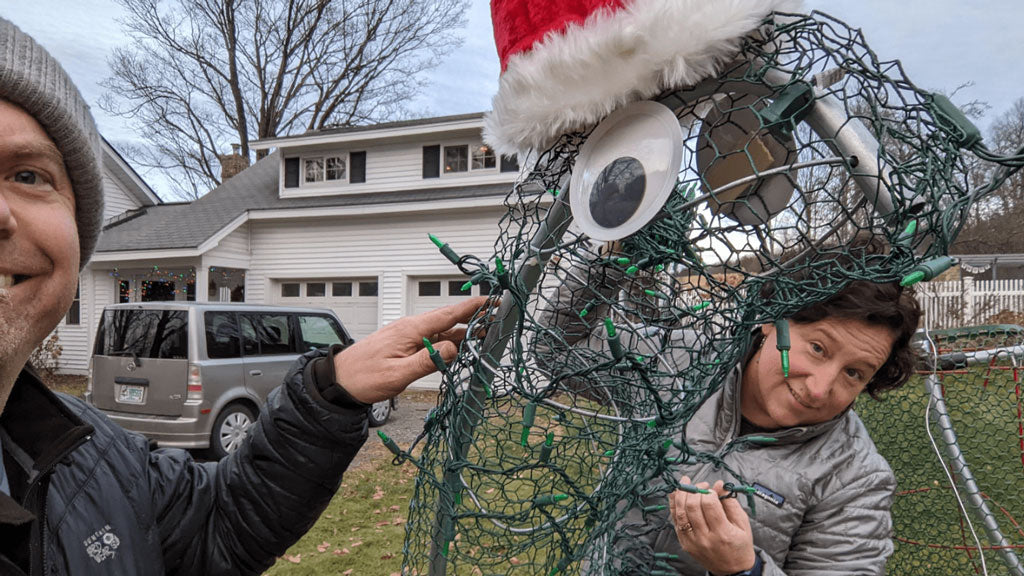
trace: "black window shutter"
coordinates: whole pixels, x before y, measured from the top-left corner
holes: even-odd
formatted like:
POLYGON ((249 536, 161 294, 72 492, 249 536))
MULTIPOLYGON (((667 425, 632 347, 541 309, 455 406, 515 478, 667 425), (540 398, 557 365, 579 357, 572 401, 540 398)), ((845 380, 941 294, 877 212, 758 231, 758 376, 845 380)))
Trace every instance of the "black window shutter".
POLYGON ((285 158, 285 177, 284 184, 285 188, 290 188, 299 187, 300 158, 285 158))
POLYGON ((511 156, 501 155, 500 166, 500 172, 517 172, 520 170, 517 156, 511 156))
POLYGON ((361 151, 359 152, 350 152, 350 168, 349 183, 366 183, 366 151, 361 151))
POLYGON ((423 178, 440 178, 440 145, 423 146, 423 178))

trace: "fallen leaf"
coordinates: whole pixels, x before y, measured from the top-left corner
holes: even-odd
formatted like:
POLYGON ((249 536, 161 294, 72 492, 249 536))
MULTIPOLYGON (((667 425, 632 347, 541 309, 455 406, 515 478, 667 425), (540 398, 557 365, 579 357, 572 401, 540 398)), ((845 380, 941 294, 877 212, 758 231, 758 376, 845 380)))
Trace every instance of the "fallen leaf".
POLYGON ((361 528, 357 526, 353 527, 351 529, 352 532, 358 531, 361 528))
POLYGON ((517 559, 519 558, 513 557, 509 559, 509 562, 513 565, 518 565, 520 564, 520 560, 517 559))
POLYGON ((381 488, 380 486, 375 486, 375 492, 372 496, 372 499, 377 500, 382 499, 385 494, 381 488))
POLYGON ((401 517, 397 517, 393 520, 392 524, 395 525, 399 525, 404 523, 405 521, 406 520, 401 517))
POLYGON ((293 563, 297 564, 301 562, 301 554, 298 554, 294 556, 289 555, 285 555, 284 558, 290 562, 293 563))
POLYGON ((360 541, 359 541, 351 543, 353 544, 350 545, 354 547, 360 546, 364 543, 360 541))
POLYGON ((386 520, 384 521, 379 522, 374 526, 379 527, 388 525, 392 522, 386 520))
POLYGON ((397 511, 401 508, 397 505, 394 505, 389 508, 390 511, 397 511))
POLYGON ((329 542, 324 541, 319 545, 317 547, 318 552, 322 553, 326 551, 330 546, 329 542))
POLYGON ((394 558, 394 554, 390 553, 387 553, 381 556, 381 558, 382 560, 386 560, 394 558))
POLYGON ((349 569, 342 573, 343 576, 347 576, 353 573, 354 569, 349 569))

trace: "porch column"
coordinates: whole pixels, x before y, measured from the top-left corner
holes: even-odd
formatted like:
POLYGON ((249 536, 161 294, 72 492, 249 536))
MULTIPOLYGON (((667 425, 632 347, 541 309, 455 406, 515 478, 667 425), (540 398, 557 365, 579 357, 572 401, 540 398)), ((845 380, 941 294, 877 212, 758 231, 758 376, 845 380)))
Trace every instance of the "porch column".
POLYGON ((204 258, 200 256, 199 264, 196 269, 196 284, 195 288, 196 294, 196 302, 208 302, 209 284, 209 270, 204 258))

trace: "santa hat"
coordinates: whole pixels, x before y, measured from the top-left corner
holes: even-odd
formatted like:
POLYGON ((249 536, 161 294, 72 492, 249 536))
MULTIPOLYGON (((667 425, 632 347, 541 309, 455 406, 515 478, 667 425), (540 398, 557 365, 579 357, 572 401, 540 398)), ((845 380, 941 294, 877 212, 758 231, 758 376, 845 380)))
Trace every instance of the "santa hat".
POLYGON ((561 134, 591 126, 627 102, 650 98, 670 88, 691 85, 716 74, 721 66, 737 53, 741 39, 755 30, 772 11, 792 12, 801 10, 802 0, 492 0, 491 7, 495 38, 502 69, 498 92, 485 119, 484 139, 503 154, 546 149, 561 134))

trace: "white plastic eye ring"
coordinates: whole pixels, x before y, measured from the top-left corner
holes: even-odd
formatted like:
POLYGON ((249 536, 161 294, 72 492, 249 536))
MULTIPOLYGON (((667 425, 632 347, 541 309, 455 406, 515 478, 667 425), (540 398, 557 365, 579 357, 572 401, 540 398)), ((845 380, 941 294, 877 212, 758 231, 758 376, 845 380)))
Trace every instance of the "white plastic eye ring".
POLYGON ((570 186, 570 204, 574 220, 584 233, 595 240, 608 241, 621 239, 638 231, 657 215, 675 188, 683 155, 683 134, 678 120, 672 111, 663 105, 652 101, 641 101, 626 106, 612 113, 597 126, 582 147, 574 168, 570 186))

